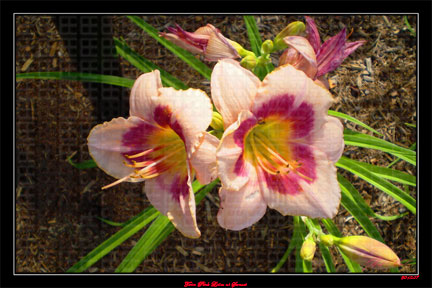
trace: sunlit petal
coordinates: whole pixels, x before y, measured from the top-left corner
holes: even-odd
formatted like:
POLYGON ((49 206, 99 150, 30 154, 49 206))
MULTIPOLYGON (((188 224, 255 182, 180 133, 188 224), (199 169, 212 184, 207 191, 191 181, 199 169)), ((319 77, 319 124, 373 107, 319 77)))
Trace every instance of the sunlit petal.
POLYGON ((175 227, 185 236, 191 238, 198 238, 200 235, 196 220, 195 201, 194 194, 191 187, 190 175, 189 168, 185 165, 178 169, 177 168, 176 173, 165 173, 156 178, 150 179, 145 182, 144 190, 149 200, 155 208, 168 217, 175 227))
POLYGON ((212 135, 206 132, 204 135, 202 142, 198 148, 192 156, 191 161, 192 166, 196 174, 198 181, 202 184, 207 184, 217 178, 216 155, 216 150, 220 143, 219 139, 212 135))
POLYGON ((223 186, 219 189, 220 207, 217 217, 219 225, 224 228, 237 231, 249 227, 261 219, 265 214, 267 206, 262 197, 255 171, 251 170, 249 174, 249 180, 240 190, 228 190, 223 186))
POLYGON ((343 126, 340 120, 334 117, 326 116, 327 121, 322 128, 314 137, 312 145, 320 150, 326 154, 328 159, 334 163, 338 161, 342 154, 344 149, 343 126))
POLYGON ((152 121, 153 117, 152 113, 154 100, 153 98, 157 98, 159 95, 158 89, 162 87, 162 83, 160 78, 160 74, 159 70, 155 70, 151 72, 143 74, 136 80, 132 88, 130 98, 130 115, 139 117, 148 121, 152 121))
POLYGON ((236 61, 229 59, 221 60, 214 67, 211 78, 211 89, 213 102, 223 118, 225 128, 227 127, 236 121, 239 114, 242 110, 249 110, 254 100, 258 88, 260 84, 260 80, 250 71, 245 69, 236 61))

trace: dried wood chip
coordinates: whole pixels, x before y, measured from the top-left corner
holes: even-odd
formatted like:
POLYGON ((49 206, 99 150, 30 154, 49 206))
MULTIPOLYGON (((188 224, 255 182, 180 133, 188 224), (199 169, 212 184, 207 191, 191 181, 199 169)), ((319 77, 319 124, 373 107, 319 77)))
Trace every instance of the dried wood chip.
POLYGON ((55 53, 57 48, 57 43, 59 42, 54 42, 52 46, 51 47, 49 54, 50 57, 54 56, 55 53))
POLYGON ((195 260, 192 260, 192 262, 194 262, 199 268, 205 272, 213 272, 212 269, 211 269, 195 260))
POLYGON ((26 71, 31 64, 34 60, 33 58, 29 58, 23 65, 21 69, 22 72, 26 71))
POLYGON ((186 257, 187 256, 190 254, 180 246, 178 245, 175 247, 177 251, 179 251, 182 255, 186 257))

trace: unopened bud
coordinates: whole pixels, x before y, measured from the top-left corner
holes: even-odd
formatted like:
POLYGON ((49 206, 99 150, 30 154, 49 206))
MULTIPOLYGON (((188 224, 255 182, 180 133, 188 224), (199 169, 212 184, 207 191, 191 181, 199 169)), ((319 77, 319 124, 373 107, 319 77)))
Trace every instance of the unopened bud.
POLYGON ((248 50, 244 48, 238 43, 232 40, 228 39, 226 40, 231 44, 241 57, 245 57, 251 55, 255 56, 255 54, 251 51, 248 50))
POLYGON ((286 48, 289 46, 282 39, 288 36, 294 36, 299 35, 305 31, 305 26, 303 22, 299 21, 295 21, 286 26, 275 38, 273 42, 274 42, 274 51, 281 50, 286 48))
POLYGON ((213 129, 219 131, 223 131, 224 127, 223 126, 223 120, 221 114, 215 111, 213 111, 212 117, 212 121, 210 125, 213 129))
POLYGON ((272 41, 268 39, 269 40, 267 40, 262 43, 261 50, 262 54, 268 54, 272 52, 274 46, 273 41, 272 41))
POLYGON ((374 268, 392 268, 400 266, 401 264, 400 260, 396 254, 386 245, 381 242, 369 237, 363 236, 347 236, 349 237, 338 238, 333 243, 351 259, 363 266, 374 268))
POLYGON ((316 243, 310 237, 303 242, 300 252, 300 254, 301 258, 305 260, 310 261, 313 259, 316 249, 316 243))
POLYGON ((242 59, 240 63, 242 67, 243 67, 250 70, 254 69, 257 64, 257 60, 255 55, 248 55, 242 59))
POLYGON ((320 240, 324 245, 328 246, 332 246, 334 244, 334 240, 339 238, 332 235, 322 235, 320 236, 320 240))

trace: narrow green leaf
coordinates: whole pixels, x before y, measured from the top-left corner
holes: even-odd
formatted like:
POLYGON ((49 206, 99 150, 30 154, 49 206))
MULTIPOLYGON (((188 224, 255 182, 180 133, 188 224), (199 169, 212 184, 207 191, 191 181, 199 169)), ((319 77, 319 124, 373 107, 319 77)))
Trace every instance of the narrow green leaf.
POLYGON ((150 208, 145 209, 142 214, 131 222, 126 225, 120 230, 102 243, 79 261, 69 269, 66 271, 72 273, 79 273, 84 271, 126 240, 144 227, 158 216, 159 212, 153 207, 148 207, 150 208))
POLYGON ((210 80, 212 70, 205 64, 198 59, 191 53, 182 48, 159 36, 159 31, 150 25, 145 21, 141 18, 137 16, 127 16, 131 21, 141 28, 161 44, 193 68, 207 79, 210 80))
MULTIPOLYGON (((342 256, 350 272, 355 273, 361 273, 363 272, 361 266, 357 263, 353 261, 348 257, 338 248, 337 248, 339 252, 342 256)), ((333 235, 338 237, 342 237, 342 235, 339 230, 331 219, 323 219, 321 220, 324 225, 329 233, 333 235)))
POLYGON ((86 160, 78 163, 72 161, 72 159, 76 153, 76 151, 67 157, 66 161, 74 167, 80 169, 85 169, 97 167, 97 166, 93 159, 86 160))
POLYGON ((260 34, 253 15, 245 15, 243 16, 247 30, 248 35, 251 46, 251 49, 257 57, 261 55, 261 50, 262 42, 260 34))
POLYGON ((406 161, 416 166, 416 152, 399 146, 386 141, 375 137, 370 135, 364 134, 347 129, 344 129, 344 136, 345 144, 348 145, 367 148, 375 149, 389 153, 406 161))
POLYGON ((335 267, 329 250, 328 247, 319 242, 318 244, 320 249, 321 253, 326 269, 327 272, 330 273, 336 273, 335 267))
POLYGON ((158 217, 147 230, 125 258, 120 264, 115 271, 117 273, 126 273, 133 272, 139 265, 173 230, 174 232, 174 227, 170 221, 167 217, 163 215, 159 215, 158 217))
POLYGON ((416 186, 416 176, 415 176, 402 172, 401 171, 378 166, 363 162, 354 160, 349 158, 348 162, 353 162, 358 165, 368 170, 377 176, 400 183, 412 186, 416 186))
POLYGON ((299 229, 298 225, 294 225, 293 234, 290 242, 287 249, 282 257, 278 263, 271 271, 271 273, 275 273, 279 271, 280 269, 285 263, 292 251, 298 244, 299 241, 301 241, 301 237, 299 234, 299 229))
POLYGON ((373 224, 369 219, 366 213, 357 205, 350 198, 345 195, 347 194, 343 192, 342 195, 341 203, 350 214, 354 216, 354 217, 357 221, 363 228, 368 235, 373 238, 379 241, 384 242, 379 232, 373 224))
POLYGON ((413 128, 416 128, 416 124, 406 123, 404 123, 405 125, 413 128))
MULTIPOLYGON (((403 159, 400 158, 398 158, 396 159, 387 166, 387 168, 389 168, 401 160, 403 159)), ((415 149, 416 151, 416 142, 412 144, 409 148, 409 149, 414 151, 415 149)))
POLYGON ((162 82, 164 87, 172 87, 178 90, 182 89, 185 90, 189 88, 188 86, 178 79, 162 69, 147 59, 141 56, 129 47, 126 42, 114 37, 114 41, 116 48, 118 54, 124 58, 133 65, 140 70, 146 73, 155 70, 159 70, 160 72, 162 82))
POLYGON ((352 173, 357 175, 364 180, 370 183, 376 187, 394 198, 398 201, 402 203, 405 207, 414 214, 416 214, 416 200, 407 193, 400 189, 394 185, 378 176, 377 176, 370 172, 366 169, 345 157, 341 157, 336 164, 336 166, 344 169, 352 173))
POLYGON ((407 215, 409 212, 404 213, 392 216, 383 216, 375 213, 365 201, 363 198, 354 186, 345 178, 342 175, 338 174, 337 176, 340 184, 342 193, 345 197, 349 197, 355 204, 359 206, 359 209, 362 209, 364 213, 365 213, 370 216, 386 221, 390 221, 398 219, 407 215))
MULTIPOLYGON (((174 227, 167 217, 163 215, 159 215, 157 219, 151 225, 117 268, 115 272, 124 273, 133 272, 144 260, 152 252, 174 231, 174 227)), ((206 186, 197 193, 195 198, 197 205, 204 198, 206 194, 214 188, 220 181, 217 179, 206 186)), ((194 186, 197 187, 201 187, 199 183, 194 186)))
POLYGON ((343 113, 331 110, 328 110, 328 115, 333 116, 340 118, 345 119, 358 125, 366 129, 383 137, 383 135, 371 127, 353 117, 343 113))
POLYGON ((125 222, 119 223, 121 222, 116 222, 106 219, 96 216, 96 218, 105 223, 112 226, 123 227, 127 224, 125 222))
POLYGON ((86 73, 72 72, 31 72, 29 73, 22 73, 16 74, 16 80, 18 81, 24 79, 30 79, 53 80, 69 80, 76 81, 91 82, 107 84, 124 87, 131 88, 136 80, 117 76, 97 74, 86 73))

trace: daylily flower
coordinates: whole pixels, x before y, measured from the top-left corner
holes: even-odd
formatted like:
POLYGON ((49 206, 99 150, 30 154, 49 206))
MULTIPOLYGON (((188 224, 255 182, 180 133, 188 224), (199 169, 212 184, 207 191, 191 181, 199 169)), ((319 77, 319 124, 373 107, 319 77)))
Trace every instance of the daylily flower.
POLYGON ((200 183, 206 184, 216 178, 215 150, 219 142, 217 138, 205 132, 211 121, 212 115, 212 106, 210 100, 205 92, 196 89, 180 90, 162 87, 159 70, 155 71, 141 75, 136 81, 131 91, 130 102, 130 117, 126 119, 120 117, 96 126, 92 129, 88 138, 88 145, 90 154, 101 169, 118 180, 113 183, 102 188, 102 190, 123 182, 138 182, 146 180, 144 190, 150 202, 162 213, 167 216, 178 230, 187 237, 196 238, 201 235, 196 223, 194 194, 191 187, 191 181, 195 173, 200 183))
POLYGON ((333 243, 340 249, 350 258, 361 265, 368 267, 377 269, 382 268, 392 268, 401 266, 400 258, 386 245, 379 241, 369 237, 363 236, 349 236, 341 238, 334 237, 333 243))
POLYGON ((328 116, 327 112, 333 100, 329 91, 316 84, 302 72, 290 65, 280 66, 266 76, 262 83, 253 73, 240 66, 238 62, 230 59, 219 60, 214 68, 211 79, 211 89, 213 102, 223 118, 225 130, 216 153, 218 175, 222 184, 219 194, 221 202, 218 217, 219 224, 226 229, 239 230, 250 226, 259 220, 265 214, 267 206, 276 210, 285 215, 296 215, 331 218, 337 213, 340 200, 340 189, 336 176, 335 162, 340 158, 344 147, 342 124, 338 119, 328 116))
POLYGON ((239 58, 239 54, 234 46, 236 43, 224 37, 217 28, 210 24, 199 28, 194 33, 183 30, 179 25, 176 24, 176 28, 172 27, 166 28, 172 33, 161 33, 160 36, 187 50, 192 53, 196 54, 203 55, 207 61, 217 61, 220 59, 228 58, 232 59, 239 58))
POLYGON ((306 28, 307 38, 299 36, 289 36, 284 38, 285 43, 290 47, 284 51, 279 60, 279 65, 290 64, 306 73, 311 79, 320 81, 328 90, 328 83, 324 75, 336 69, 343 61, 346 58, 359 47, 367 41, 346 42, 346 28, 343 28, 341 32, 327 40, 321 46, 321 42, 317 28, 313 19, 306 16, 307 27, 306 28))

